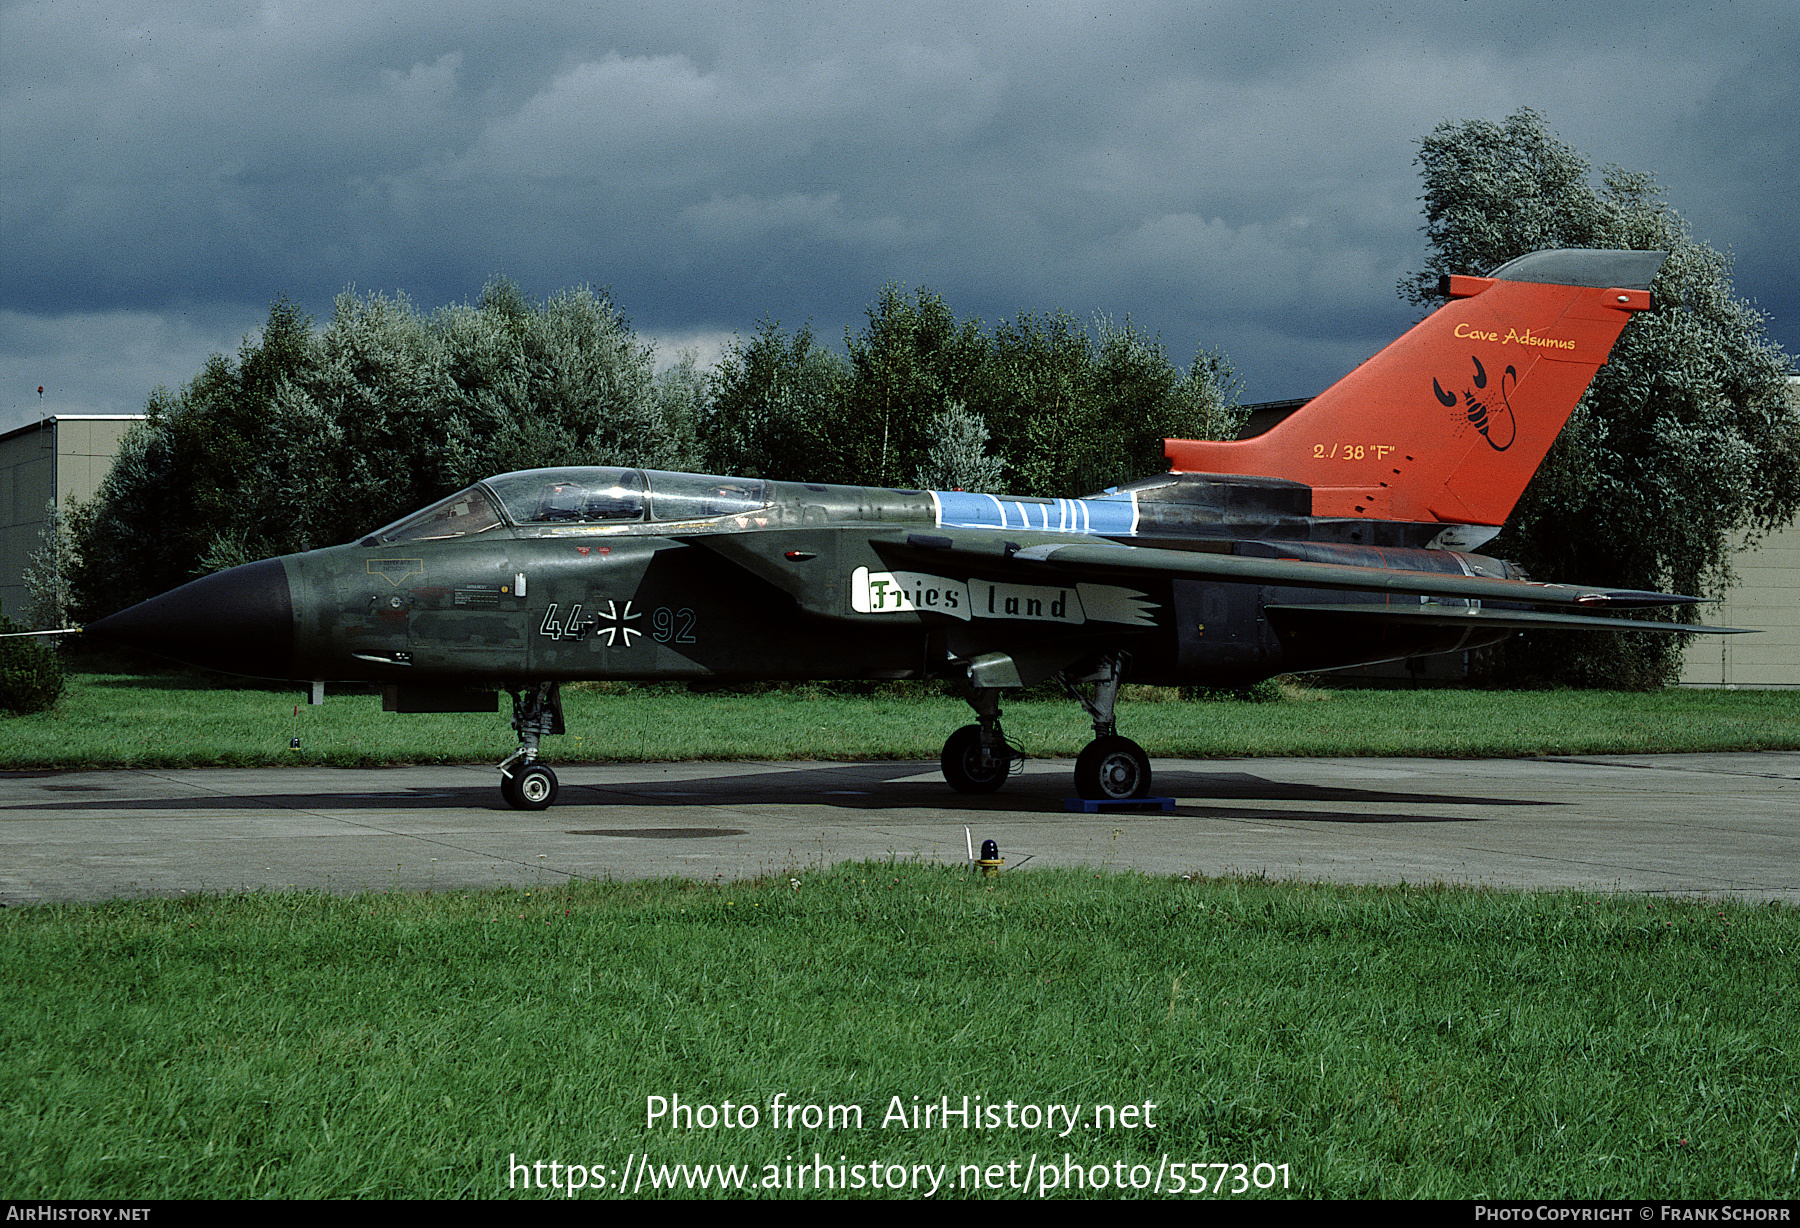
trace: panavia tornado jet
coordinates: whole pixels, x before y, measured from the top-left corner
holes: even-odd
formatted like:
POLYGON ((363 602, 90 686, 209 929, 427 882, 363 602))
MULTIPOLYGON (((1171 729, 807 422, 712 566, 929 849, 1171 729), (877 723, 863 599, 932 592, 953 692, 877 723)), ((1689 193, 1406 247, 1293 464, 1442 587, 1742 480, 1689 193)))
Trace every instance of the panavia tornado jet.
POLYGON ((558 685, 575 679, 759 681, 940 678, 959 685, 976 719, 948 736, 940 761, 947 783, 968 794, 999 789, 1022 755, 1001 730, 1001 691, 1058 679, 1089 713, 1095 737, 1075 762, 1075 789, 1085 798, 1123 800, 1147 795, 1152 767, 1142 748, 1116 731, 1115 701, 1121 682, 1238 686, 1271 676, 1474 649, 1528 628, 1693 629, 1592 613, 1691 602, 1681 596, 1529 581, 1508 563, 1472 552, 1495 534, 1633 312, 1644 310, 1663 253, 1565 250, 1534 253, 1483 277, 1447 277, 1448 302, 1404 336, 1264 434, 1235 442, 1166 441, 1172 471, 1081 498, 1052 499, 830 485, 594 467, 531 470, 492 477, 350 544, 261 561, 211 575, 88 626, 89 632, 212 669, 265 678, 375 682, 391 711, 498 711, 497 691, 510 693, 519 748, 499 765, 503 798, 517 809, 544 809, 557 798, 557 776, 539 757, 542 737, 565 732, 558 685))

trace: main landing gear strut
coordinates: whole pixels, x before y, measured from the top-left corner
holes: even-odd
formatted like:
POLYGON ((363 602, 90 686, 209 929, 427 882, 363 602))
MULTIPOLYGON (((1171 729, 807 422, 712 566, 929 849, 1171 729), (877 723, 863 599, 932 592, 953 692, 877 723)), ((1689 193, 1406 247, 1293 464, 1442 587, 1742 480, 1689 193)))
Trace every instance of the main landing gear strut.
POLYGON ((509 691, 513 704, 512 724, 522 745, 498 765, 501 776, 500 789, 503 799, 515 810, 543 811, 555 802, 559 789, 557 777, 550 767, 537 761, 541 736, 564 734, 565 728, 558 684, 554 682, 540 682, 509 691))
POLYGON ((1126 659, 1123 653, 1108 653, 1095 672, 1077 680, 1059 673, 1058 680, 1091 716, 1095 737, 1078 757, 1073 775, 1077 793, 1082 799, 1120 801, 1142 798, 1150 794, 1151 768, 1147 754, 1137 742, 1116 734, 1115 705, 1126 659), (1092 700, 1078 690, 1078 681, 1095 683, 1092 700))
MULTIPOLYGON (((1148 756, 1137 743, 1116 733, 1115 705, 1127 658, 1123 653, 1105 653, 1094 671, 1074 678, 1059 672, 1057 679, 1091 716, 1095 737, 1077 758, 1073 777, 1077 794, 1086 800, 1132 801, 1149 795, 1152 774, 1148 756), (1082 683, 1094 683, 1092 699, 1079 690, 1082 683)), ((965 696, 977 714, 978 724, 961 727, 946 740, 940 761, 945 780, 960 793, 995 792, 1025 756, 1005 738, 999 724, 998 688, 969 688, 965 696)))

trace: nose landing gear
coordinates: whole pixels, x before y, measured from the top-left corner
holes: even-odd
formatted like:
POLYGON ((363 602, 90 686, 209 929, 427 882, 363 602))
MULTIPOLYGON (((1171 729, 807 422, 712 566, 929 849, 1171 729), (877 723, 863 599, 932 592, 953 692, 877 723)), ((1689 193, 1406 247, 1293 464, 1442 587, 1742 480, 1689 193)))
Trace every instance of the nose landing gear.
POLYGON ((510 770, 503 766, 500 789, 503 799, 514 809, 533 811, 545 810, 555 802, 559 789, 558 779, 551 768, 541 763, 533 763, 510 770))
POLYGON ((543 811, 555 802, 560 788, 557 778, 550 766, 536 762, 541 736, 562 734, 565 730, 558 683, 540 682, 521 689, 510 689, 514 711, 512 723, 522 745, 498 765, 501 776, 500 790, 503 800, 514 810, 543 811))

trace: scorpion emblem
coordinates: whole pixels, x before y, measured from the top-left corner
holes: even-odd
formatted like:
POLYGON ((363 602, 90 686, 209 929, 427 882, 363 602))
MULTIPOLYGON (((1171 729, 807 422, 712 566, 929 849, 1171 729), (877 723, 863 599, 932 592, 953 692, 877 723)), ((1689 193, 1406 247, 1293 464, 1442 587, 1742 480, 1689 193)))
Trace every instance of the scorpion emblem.
MULTIPOLYGON (((1472 355, 1471 360, 1475 369, 1472 389, 1465 389, 1463 395, 1466 405, 1464 412, 1467 420, 1496 451, 1505 452, 1516 439, 1516 419, 1509 400, 1510 391, 1519 382, 1515 366, 1508 365, 1502 374, 1499 390, 1499 406, 1491 406, 1476 397, 1476 392, 1487 388, 1488 376, 1480 360, 1472 355), (1504 434, 1504 443, 1496 436, 1504 434)), ((1438 401, 1447 408, 1456 408, 1457 394, 1444 390, 1438 380, 1433 378, 1433 388, 1438 401)))

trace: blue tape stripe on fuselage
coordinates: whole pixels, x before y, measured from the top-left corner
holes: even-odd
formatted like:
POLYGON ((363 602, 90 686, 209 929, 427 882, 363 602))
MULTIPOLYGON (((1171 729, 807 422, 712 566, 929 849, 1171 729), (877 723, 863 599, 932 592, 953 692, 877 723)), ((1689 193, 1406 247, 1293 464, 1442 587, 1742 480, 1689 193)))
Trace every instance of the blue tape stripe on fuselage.
POLYGON ((937 509, 939 527, 1002 530, 1011 529, 1107 536, 1126 536, 1134 534, 1138 515, 1134 496, 1126 495, 1103 499, 1028 499, 953 491, 930 492, 937 509))

